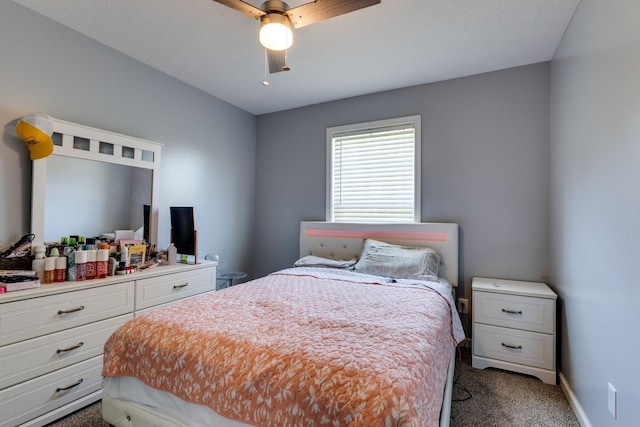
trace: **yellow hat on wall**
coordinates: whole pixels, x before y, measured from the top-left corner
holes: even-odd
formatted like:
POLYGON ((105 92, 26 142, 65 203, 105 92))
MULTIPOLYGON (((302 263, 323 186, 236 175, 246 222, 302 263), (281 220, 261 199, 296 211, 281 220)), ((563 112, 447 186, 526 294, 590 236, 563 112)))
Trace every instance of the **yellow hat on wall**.
POLYGON ((51 137, 53 133, 53 120, 51 116, 42 113, 38 113, 26 116, 19 120, 16 126, 16 132, 25 142, 28 146, 30 151, 30 157, 32 160, 44 158, 53 153, 53 142, 51 137))

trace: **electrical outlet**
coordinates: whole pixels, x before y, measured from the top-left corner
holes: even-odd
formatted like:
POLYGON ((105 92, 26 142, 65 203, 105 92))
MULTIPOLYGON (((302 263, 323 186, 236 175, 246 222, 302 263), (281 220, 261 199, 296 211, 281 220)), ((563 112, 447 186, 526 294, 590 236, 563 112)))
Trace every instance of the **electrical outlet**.
POLYGON ((463 314, 468 314, 469 312, 469 304, 468 299, 464 298, 459 298, 457 302, 457 309, 458 313, 463 314))
POLYGON ((617 391, 614 386, 610 383, 608 383, 608 409, 614 419, 617 419, 617 391))

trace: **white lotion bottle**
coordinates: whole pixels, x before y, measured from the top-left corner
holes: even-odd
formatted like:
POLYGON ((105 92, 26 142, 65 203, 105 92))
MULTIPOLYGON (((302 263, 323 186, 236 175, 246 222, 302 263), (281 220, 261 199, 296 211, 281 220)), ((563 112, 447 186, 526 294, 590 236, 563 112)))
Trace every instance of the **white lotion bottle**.
POLYGON ((176 263, 177 253, 177 249, 173 243, 171 243, 169 247, 167 252, 168 264, 171 265, 175 265, 176 263))
POLYGON ((45 248, 42 246, 34 246, 34 258, 32 262, 32 270, 36 272, 36 276, 40 279, 43 284, 44 282, 45 260, 45 248))
POLYGON ((128 248, 126 245, 122 247, 120 255, 120 260, 121 264, 123 262, 125 267, 128 267, 129 265, 128 248))

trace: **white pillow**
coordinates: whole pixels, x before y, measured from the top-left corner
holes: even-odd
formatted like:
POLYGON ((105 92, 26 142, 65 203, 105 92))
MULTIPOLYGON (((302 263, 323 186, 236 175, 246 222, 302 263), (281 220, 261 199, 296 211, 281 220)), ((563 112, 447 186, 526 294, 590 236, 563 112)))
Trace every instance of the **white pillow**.
POLYGON ((418 279, 424 279, 428 276, 437 276, 440 258, 437 252, 431 248, 419 247, 408 247, 395 245, 366 238, 360 258, 355 267, 355 271, 380 276, 397 278, 418 279))
POLYGON ((294 267, 322 267, 329 268, 348 269, 352 269, 356 263, 357 259, 347 260, 336 260, 312 255, 308 255, 299 259, 294 263, 294 267))

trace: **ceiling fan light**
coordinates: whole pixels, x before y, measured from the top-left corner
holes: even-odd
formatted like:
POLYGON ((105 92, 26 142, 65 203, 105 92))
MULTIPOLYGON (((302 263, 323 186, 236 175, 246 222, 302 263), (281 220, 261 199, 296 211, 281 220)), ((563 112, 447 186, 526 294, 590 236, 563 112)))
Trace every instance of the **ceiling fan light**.
POLYGON ((259 39, 261 44, 268 49, 278 51, 287 49, 292 45, 293 37, 290 20, 286 15, 275 13, 270 13, 263 16, 261 26, 259 33, 259 39))

